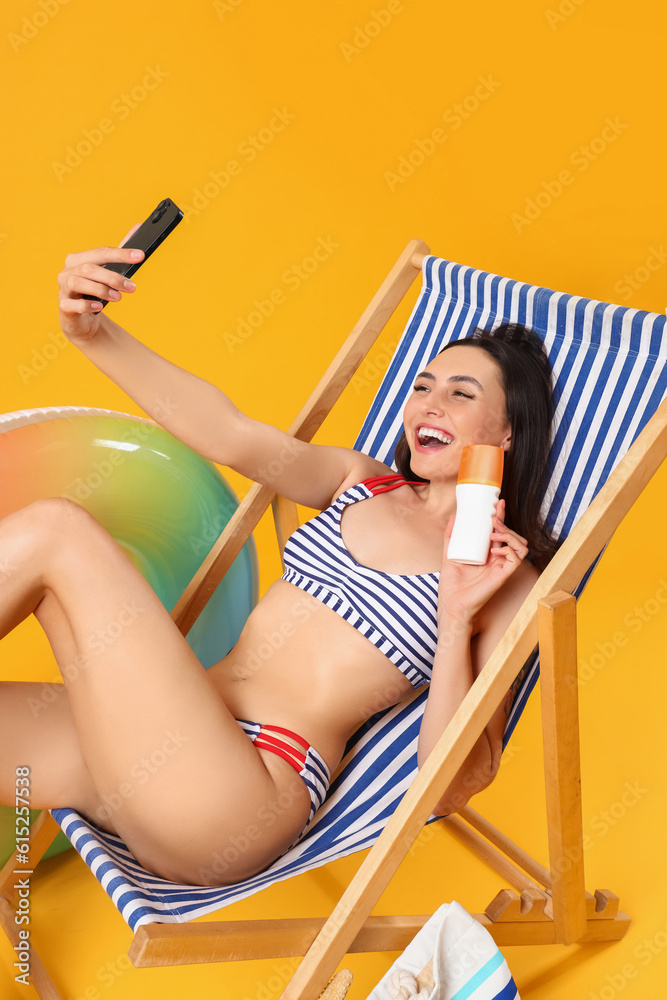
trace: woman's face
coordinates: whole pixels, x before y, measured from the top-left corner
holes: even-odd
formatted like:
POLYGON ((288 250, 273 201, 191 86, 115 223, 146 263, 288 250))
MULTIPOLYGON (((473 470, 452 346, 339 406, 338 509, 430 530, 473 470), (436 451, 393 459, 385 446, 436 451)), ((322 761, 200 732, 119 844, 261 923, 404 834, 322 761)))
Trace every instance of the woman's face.
POLYGON ((511 430, 506 414, 505 398, 500 379, 500 370, 493 358, 483 349, 470 346, 451 347, 434 358, 416 378, 413 391, 404 409, 404 427, 411 454, 410 465, 415 474, 429 481, 456 478, 463 446, 473 444, 490 444, 509 449, 511 430))

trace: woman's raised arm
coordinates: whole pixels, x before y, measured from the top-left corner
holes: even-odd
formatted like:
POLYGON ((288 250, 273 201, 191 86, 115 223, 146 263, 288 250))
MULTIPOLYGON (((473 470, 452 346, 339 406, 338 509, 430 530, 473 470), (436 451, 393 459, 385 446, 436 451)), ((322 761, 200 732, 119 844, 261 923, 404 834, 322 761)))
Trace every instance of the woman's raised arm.
POLYGON ((69 255, 58 278, 60 293, 60 323, 66 337, 135 401, 142 410, 174 436, 206 458, 233 469, 304 505, 324 509, 345 481, 358 476, 359 480, 386 471, 382 464, 351 449, 312 445, 299 441, 280 430, 243 414, 219 388, 162 357, 132 336, 101 311, 101 303, 83 297, 91 294, 114 302, 135 289, 134 283, 102 267, 104 263, 133 261, 136 251, 106 247, 69 255))

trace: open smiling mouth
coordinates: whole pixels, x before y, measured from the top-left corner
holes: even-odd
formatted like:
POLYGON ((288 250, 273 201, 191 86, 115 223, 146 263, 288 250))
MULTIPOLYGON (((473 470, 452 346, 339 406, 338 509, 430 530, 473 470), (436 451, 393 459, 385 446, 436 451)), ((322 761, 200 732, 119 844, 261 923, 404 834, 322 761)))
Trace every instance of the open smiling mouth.
POLYGON ((440 449, 445 447, 452 443, 453 438, 443 431, 433 428, 424 426, 417 429, 416 436, 417 443, 424 449, 440 449))

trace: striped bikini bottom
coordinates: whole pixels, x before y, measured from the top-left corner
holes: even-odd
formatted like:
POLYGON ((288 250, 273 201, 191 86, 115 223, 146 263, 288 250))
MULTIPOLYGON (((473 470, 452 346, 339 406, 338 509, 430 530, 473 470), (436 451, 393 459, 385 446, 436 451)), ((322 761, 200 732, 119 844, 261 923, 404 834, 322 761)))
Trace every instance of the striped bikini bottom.
POLYGON ((267 750, 283 758, 295 769, 307 787, 311 801, 311 808, 305 829, 311 821, 316 811, 323 803, 330 784, 330 772, 325 762, 318 752, 303 739, 290 730, 275 726, 270 726, 243 719, 236 719, 238 723, 257 748, 267 750), (297 749, 289 742, 281 737, 288 737, 304 749, 297 749))

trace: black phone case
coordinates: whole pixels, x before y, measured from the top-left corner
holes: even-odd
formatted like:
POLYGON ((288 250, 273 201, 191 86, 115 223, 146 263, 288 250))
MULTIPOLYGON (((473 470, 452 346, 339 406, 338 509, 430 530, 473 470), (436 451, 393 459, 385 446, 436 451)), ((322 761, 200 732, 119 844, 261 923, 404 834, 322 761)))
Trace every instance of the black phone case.
MULTIPOLYGON (((123 275, 129 278, 137 271, 183 218, 183 213, 176 205, 169 198, 162 200, 150 216, 128 240, 122 248, 139 249, 144 250, 144 257, 141 261, 130 263, 114 262, 102 265, 107 269, 123 275)), ((93 295, 83 294, 84 299, 100 301, 104 308, 109 301, 93 295)))

